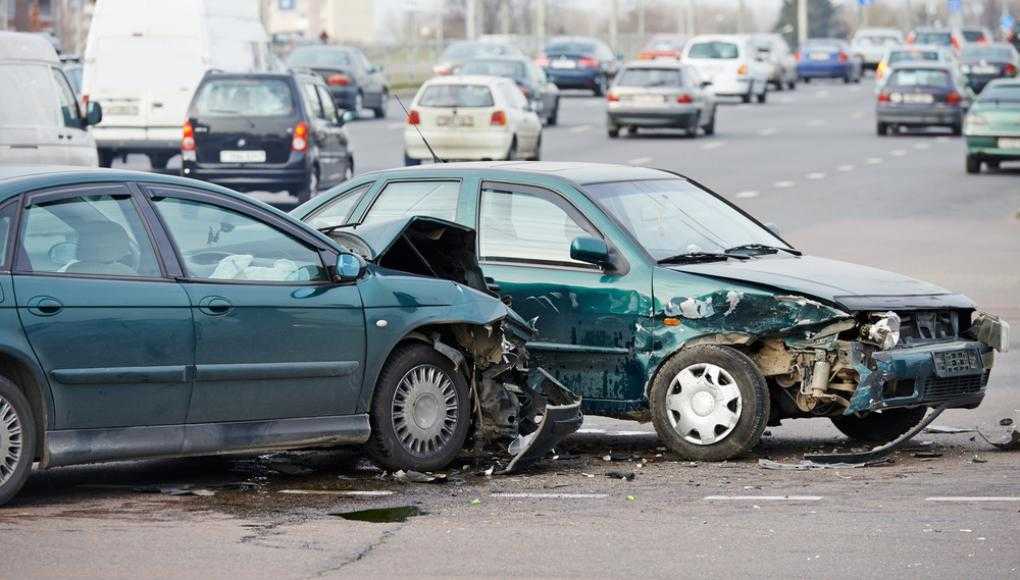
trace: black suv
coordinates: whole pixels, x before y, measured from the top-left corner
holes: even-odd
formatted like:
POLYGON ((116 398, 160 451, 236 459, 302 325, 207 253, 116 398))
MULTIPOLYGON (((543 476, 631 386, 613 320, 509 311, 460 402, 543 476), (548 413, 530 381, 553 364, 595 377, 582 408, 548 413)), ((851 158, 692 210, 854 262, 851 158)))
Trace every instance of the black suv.
POLYGON ((257 73, 233 74, 211 71, 203 77, 191 102, 183 129, 182 149, 182 175, 216 183, 238 191, 288 191, 303 203, 318 192, 353 176, 354 162, 343 125, 349 118, 337 110, 324 82, 317 75, 300 73, 257 73))

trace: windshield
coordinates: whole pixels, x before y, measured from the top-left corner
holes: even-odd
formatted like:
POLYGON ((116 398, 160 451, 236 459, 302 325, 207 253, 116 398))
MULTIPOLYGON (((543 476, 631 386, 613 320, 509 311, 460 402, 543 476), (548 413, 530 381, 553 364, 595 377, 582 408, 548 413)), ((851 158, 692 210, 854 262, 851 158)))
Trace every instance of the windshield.
POLYGON ((563 42, 556 42, 548 44, 544 51, 547 54, 594 54, 596 50, 596 46, 592 43, 573 41, 567 41, 563 42))
POLYGON ((930 69, 899 69, 893 73, 888 82, 890 86, 903 87, 921 86, 928 87, 942 87, 950 85, 950 78, 947 71, 930 69))
POLYGON ((893 51, 889 57, 889 63, 894 64, 899 62, 912 61, 939 61, 939 53, 936 51, 893 51))
POLYGON ((343 50, 315 47, 317 48, 297 48, 290 54, 287 60, 289 65, 293 66, 316 67, 349 67, 353 65, 353 59, 350 52, 343 50))
POLYGON ((251 117, 284 116, 293 114, 294 109, 290 86, 286 81, 274 79, 214 79, 203 84, 195 99, 194 112, 196 116, 238 116, 251 117))
POLYGON ((459 68, 458 74, 469 75, 486 75, 510 78, 517 80, 527 80, 527 72, 525 63, 520 61, 475 60, 476 61, 468 61, 459 68))
POLYGON ((656 179, 595 184, 584 186, 585 191, 607 212, 619 221, 656 260, 691 252, 722 252, 727 249, 746 244, 756 243, 779 247, 788 247, 782 241, 731 206, 708 192, 683 179, 656 179))
POLYGON ((487 42, 471 42, 467 43, 457 43, 450 46, 443 53, 441 60, 447 61, 454 60, 460 61, 478 57, 495 56, 508 56, 514 54, 514 50, 510 47, 502 44, 487 42))
POLYGON ((997 84, 987 86, 981 93, 978 100, 979 103, 994 102, 992 101, 1005 102, 1020 103, 1020 84, 997 84))
POLYGON ((945 46, 952 46, 952 35, 948 32, 918 32, 915 37, 914 42, 917 44, 927 44, 945 46))
POLYGON ((663 68, 659 69, 649 68, 635 68, 624 70, 616 81, 616 86, 625 87, 678 87, 683 86, 683 77, 681 71, 675 68, 663 68))
POLYGON ((990 60, 995 61, 1012 61, 1014 56, 1014 51, 1008 47, 969 46, 962 51, 961 60, 970 61, 990 60))
POLYGON ((739 47, 734 43, 718 41, 712 41, 710 42, 699 42, 692 45, 688 53, 688 58, 703 59, 736 59, 739 55, 739 47))
POLYGON ((979 30, 975 30, 963 30, 962 35, 967 42, 976 42, 981 41, 986 39, 985 31, 979 30))
POLYGON ((489 87, 483 85, 457 84, 436 84, 425 88, 418 102, 418 106, 429 107, 494 107, 494 100, 489 87))

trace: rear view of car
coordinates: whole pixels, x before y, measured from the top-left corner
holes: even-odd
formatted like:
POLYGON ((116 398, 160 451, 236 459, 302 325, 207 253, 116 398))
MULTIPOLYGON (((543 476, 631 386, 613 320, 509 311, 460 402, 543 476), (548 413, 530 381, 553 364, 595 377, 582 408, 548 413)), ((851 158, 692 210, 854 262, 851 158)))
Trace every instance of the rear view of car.
POLYGON ((705 90, 709 83, 702 81, 696 70, 692 67, 673 62, 638 61, 627 65, 618 75, 607 96, 607 131, 610 138, 618 137, 621 127, 628 127, 633 132, 638 128, 678 128, 695 137, 700 129, 704 129, 706 135, 714 134, 716 109, 714 97, 705 90))
POLYGON ((806 83, 815 78, 828 78, 843 79, 845 83, 860 82, 860 74, 859 63, 851 56, 849 47, 844 41, 833 39, 811 39, 801 46, 798 54, 798 77, 806 83))
POLYGON ((889 49, 902 45, 904 40, 903 35, 900 31, 893 29, 862 29, 855 34, 851 43, 851 51, 862 56, 864 68, 871 70, 875 70, 889 49))
POLYGON ((960 134, 966 103, 963 92, 950 68, 936 65, 908 64, 894 67, 877 98, 877 134, 883 136, 893 127, 949 127, 955 136, 960 134))
POLYGON ((683 49, 687 41, 687 37, 683 35, 665 34, 659 34, 652 37, 637 56, 638 60, 673 59, 680 59, 683 49))
POLYGON ((439 61, 433 68, 434 74, 442 76, 453 74, 459 65, 469 60, 484 58, 524 57, 520 49, 510 43, 490 40, 478 40, 476 41, 459 41, 451 43, 440 56, 439 61))
POLYGON ((929 28, 921 28, 913 31, 907 36, 907 43, 917 45, 927 45, 938 46, 952 50, 956 53, 962 47, 963 41, 957 33, 949 29, 929 28))
POLYGON ((1020 161, 1020 81, 1016 80, 999 79, 991 81, 968 112, 965 127, 967 146, 966 168, 968 173, 979 173, 983 163, 996 170, 1003 161, 1020 161))
POLYGON ((952 61, 951 53, 947 49, 936 46, 903 46, 905 47, 889 49, 876 69, 876 81, 879 85, 887 78, 889 71, 892 66, 906 62, 924 62, 948 64, 952 61))
POLYGON ((381 69, 369 63, 361 51, 355 48, 337 46, 307 45, 298 47, 287 57, 287 64, 294 69, 307 68, 322 76, 338 108, 353 112, 356 118, 364 108, 370 108, 377 119, 385 116, 388 91, 381 69))
POLYGON ((685 48, 683 60, 695 68, 704 79, 713 83, 713 89, 716 95, 723 96, 739 97, 747 104, 755 97, 759 103, 765 103, 768 87, 768 65, 755 59, 747 37, 732 35, 707 35, 696 37, 689 42, 685 48))
POLYGON ((450 76, 435 78, 425 83, 419 90, 409 110, 404 134, 405 148, 405 165, 416 165, 425 160, 433 160, 433 153, 442 161, 477 161, 481 160, 538 159, 541 142, 541 123, 536 114, 527 107, 527 100, 513 82, 504 78, 480 76, 450 76))
POLYGON ((470 60, 459 66, 455 72, 460 75, 496 76, 510 79, 515 83, 527 99, 532 110, 550 125, 555 125, 558 118, 559 92, 555 84, 549 82, 544 74, 534 63, 523 57, 515 58, 494 58, 470 60))
POLYGON ((604 95, 610 80, 615 74, 618 66, 614 53, 602 42, 593 38, 576 37, 554 39, 547 44, 536 61, 545 71, 549 79, 561 89, 582 89, 591 90, 596 97, 604 95))
POLYGON ((1005 43, 997 44, 978 44, 965 46, 961 53, 961 72, 965 75, 968 85, 975 93, 980 93, 989 82, 997 78, 1013 78, 1017 76, 1020 65, 1020 57, 1012 45, 1005 43))

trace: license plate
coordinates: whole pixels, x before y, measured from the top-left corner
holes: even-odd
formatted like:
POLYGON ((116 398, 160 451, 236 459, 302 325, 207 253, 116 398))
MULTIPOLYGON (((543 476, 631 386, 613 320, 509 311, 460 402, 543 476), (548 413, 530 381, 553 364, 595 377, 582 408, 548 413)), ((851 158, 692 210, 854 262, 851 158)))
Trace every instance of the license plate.
POLYGON ((454 116, 436 116, 436 126, 444 127, 452 125, 454 121, 454 116))
POLYGON ((577 67, 577 63, 575 61, 567 59, 559 59, 551 61, 551 67, 558 69, 573 69, 577 67))
POLYGON ((637 104, 644 104, 648 105, 657 104, 661 104, 665 102, 665 97, 661 95, 634 95, 628 99, 628 100, 637 104))
POLYGON ((830 60, 830 53, 826 52, 813 52, 809 55, 812 60, 830 60))
POLYGON ((934 95, 921 93, 922 94, 903 94, 903 102, 911 104, 930 104, 934 102, 934 95))
POLYGON ((112 104, 104 107, 104 114, 114 116, 137 116, 139 113, 139 109, 137 105, 122 105, 112 104))
POLYGON ((1020 149, 1020 138, 998 138, 998 147, 1002 149, 1020 149))
POLYGON ((248 150, 244 151, 220 151, 220 161, 224 163, 264 163, 266 160, 266 152, 261 150, 248 150))
POLYGON ((999 71, 998 67, 992 66, 982 66, 978 65, 971 68, 971 72, 974 74, 997 74, 999 71))
POLYGON ((936 375, 940 377, 946 377, 963 376, 977 374, 982 371, 982 365, 978 354, 972 349, 965 350, 933 353, 933 359, 936 375))
POLYGON ((453 126, 462 127, 474 127, 474 120, 471 116, 451 115, 445 115, 436 117, 436 125, 440 127, 449 127, 453 126))

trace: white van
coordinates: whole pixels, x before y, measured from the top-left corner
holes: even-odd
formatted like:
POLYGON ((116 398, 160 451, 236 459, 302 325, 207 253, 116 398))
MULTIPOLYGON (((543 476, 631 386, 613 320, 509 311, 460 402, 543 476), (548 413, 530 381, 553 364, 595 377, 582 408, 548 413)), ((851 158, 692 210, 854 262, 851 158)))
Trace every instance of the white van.
POLYGON ((215 69, 233 72, 265 71, 272 61, 266 32, 259 17, 258 2, 249 0, 97 0, 85 50, 82 97, 85 102, 102 102, 106 118, 94 129, 101 165, 108 166, 114 158, 131 153, 147 154, 154 169, 164 168, 170 158, 179 153, 182 125, 193 93, 206 70, 215 69))
POLYGON ((40 164, 90 166, 95 167, 98 163, 96 144, 86 127, 101 120, 102 111, 98 105, 90 107, 89 116, 83 116, 74 93, 61 68, 61 64, 53 47, 44 37, 33 34, 0 31, 0 164, 40 164))
POLYGON ((689 40, 684 49, 682 59, 696 68, 702 77, 713 82, 712 88, 717 96, 739 97, 747 104, 754 98, 759 103, 765 103, 767 96, 770 68, 765 55, 758 53, 748 37, 741 35, 700 35, 689 40))

